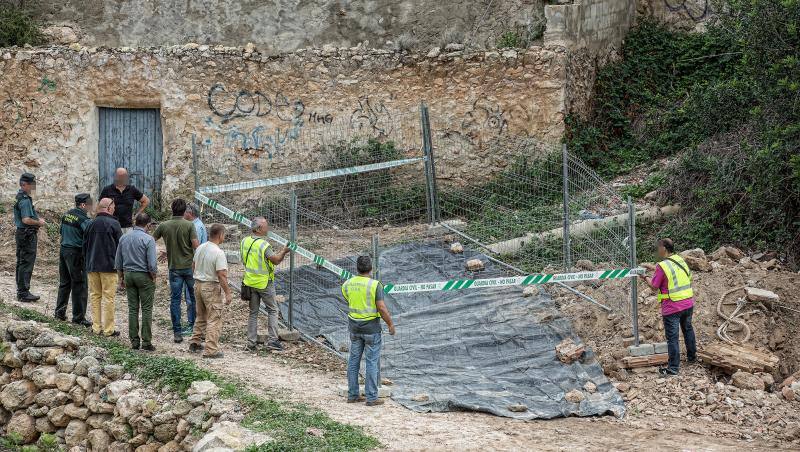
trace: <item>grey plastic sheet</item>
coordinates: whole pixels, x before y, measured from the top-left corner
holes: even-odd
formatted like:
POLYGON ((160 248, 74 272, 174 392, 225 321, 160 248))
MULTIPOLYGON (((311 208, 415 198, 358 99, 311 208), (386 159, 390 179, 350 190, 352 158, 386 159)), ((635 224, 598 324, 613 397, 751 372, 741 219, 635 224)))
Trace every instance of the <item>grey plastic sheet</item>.
MULTIPOLYGON (((464 410, 485 412, 518 419, 545 419, 568 416, 623 415, 625 408, 621 396, 605 376, 592 351, 587 349, 582 359, 570 364, 563 364, 556 357, 555 346, 567 336, 578 342, 569 320, 561 315, 550 296, 542 291, 538 296, 522 297, 522 287, 493 288, 386 295, 386 302, 396 324, 397 334, 392 336, 385 332, 381 357, 381 375, 392 380, 392 399, 417 412, 435 412, 464 410), (583 392, 584 400, 576 404, 565 400, 565 393, 576 389, 583 392), (525 412, 510 412, 510 405, 526 405, 525 412), (593 382, 597 389, 592 393, 583 389, 587 382, 593 382)), ((481 254, 467 249, 462 257, 454 255, 441 243, 415 243, 401 245, 381 251, 380 260, 381 279, 388 282, 435 281, 459 278, 497 277, 506 275, 481 254), (464 260, 481 257, 487 268, 477 274, 464 270, 464 260)), ((295 274, 294 325, 304 333, 315 337, 322 336, 345 356, 349 343, 345 302, 336 275, 313 265, 297 267, 295 274)), ((279 285, 284 286, 286 273, 277 275, 279 285)), ((283 318, 287 318, 288 307, 285 302, 281 306, 283 318)))

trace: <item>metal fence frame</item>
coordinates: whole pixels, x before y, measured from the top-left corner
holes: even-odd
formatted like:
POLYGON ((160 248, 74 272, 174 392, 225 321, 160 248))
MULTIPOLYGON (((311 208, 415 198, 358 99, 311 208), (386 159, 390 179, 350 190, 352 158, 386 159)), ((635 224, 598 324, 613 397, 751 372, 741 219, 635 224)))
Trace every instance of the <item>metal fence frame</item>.
MULTIPOLYGON (((518 275, 525 275, 529 273, 512 264, 505 262, 487 245, 443 221, 434 154, 434 146, 428 106, 422 101, 419 111, 422 151, 422 159, 424 163, 425 207, 428 224, 432 227, 441 227, 486 251, 486 256, 494 262, 499 264, 518 275)), ((562 239, 563 269, 568 272, 572 267, 572 246, 570 200, 570 162, 577 158, 570 155, 565 144, 561 148, 563 223, 562 239)), ((279 187, 288 183, 366 173, 376 170, 367 164, 360 167, 342 168, 337 170, 283 177, 272 180, 247 181, 245 189, 269 187, 279 187)), ((286 209, 288 213, 288 242, 297 244, 298 240, 298 218, 299 200, 295 190, 291 188, 288 192, 286 209)), ((628 263, 632 269, 637 267, 636 245, 635 210, 629 196, 627 202, 627 247, 629 252, 628 263)), ((293 315, 295 296, 295 274, 298 264, 294 253, 290 253, 288 268, 288 328, 294 329, 293 315)), ((630 292, 630 314, 635 345, 639 343, 637 298, 637 282, 635 274, 631 277, 630 292)), ((217 193, 225 190, 218 187, 206 187, 201 185, 201 176, 198 166, 198 150, 193 137, 192 150, 195 192, 201 194, 217 193)), ((380 234, 372 234, 369 252, 375 264, 374 274, 377 279, 380 273, 378 266, 380 249, 380 234)), ((609 311, 613 310, 572 287, 563 283, 557 283, 562 288, 609 311)), ((387 163, 401 165, 414 162, 397 162, 387 163)), ((383 169, 386 165, 377 167, 383 169)))

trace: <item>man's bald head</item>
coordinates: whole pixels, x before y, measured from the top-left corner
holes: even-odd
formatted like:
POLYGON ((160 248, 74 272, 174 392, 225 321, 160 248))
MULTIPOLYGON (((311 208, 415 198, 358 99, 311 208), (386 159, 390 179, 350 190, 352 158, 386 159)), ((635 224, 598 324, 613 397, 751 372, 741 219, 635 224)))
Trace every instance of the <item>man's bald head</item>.
POLYGON ((122 167, 116 169, 114 176, 114 181, 115 185, 120 186, 124 186, 128 184, 129 180, 129 175, 127 169, 122 167))
POLYGON ((251 229, 254 235, 266 235, 269 229, 268 222, 266 218, 262 217, 255 217, 252 221, 252 225, 251 229))
POLYGON ((102 213, 113 214, 114 210, 114 201, 110 198, 101 198, 97 205, 97 212, 102 213))

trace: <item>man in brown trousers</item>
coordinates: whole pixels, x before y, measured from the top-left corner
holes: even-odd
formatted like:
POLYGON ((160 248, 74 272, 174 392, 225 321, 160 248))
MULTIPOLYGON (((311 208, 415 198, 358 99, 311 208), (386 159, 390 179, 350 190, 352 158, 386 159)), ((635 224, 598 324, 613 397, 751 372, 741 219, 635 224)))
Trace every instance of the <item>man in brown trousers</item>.
POLYGON ((224 292, 226 306, 232 302, 232 296, 227 277, 227 260, 224 252, 219 246, 225 240, 225 227, 220 224, 212 224, 209 233, 209 241, 199 246, 195 252, 193 262, 193 272, 195 281, 196 317, 192 335, 188 351, 196 353, 203 350, 203 337, 205 337, 205 349, 202 357, 209 358, 220 358, 224 355, 219 349, 218 342, 222 327, 221 314, 223 308, 222 297, 224 292))

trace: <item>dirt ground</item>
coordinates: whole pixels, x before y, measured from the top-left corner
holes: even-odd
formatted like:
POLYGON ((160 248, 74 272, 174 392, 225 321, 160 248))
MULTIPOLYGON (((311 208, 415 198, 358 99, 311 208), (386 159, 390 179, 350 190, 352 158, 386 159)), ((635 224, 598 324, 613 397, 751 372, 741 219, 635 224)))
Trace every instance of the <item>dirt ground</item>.
MULTIPOLYGON (((685 406, 685 395, 701 392, 697 386, 701 380, 713 384, 727 378, 698 365, 686 368, 680 377, 668 380, 660 379, 652 368, 638 373, 623 373, 613 365, 622 347, 622 338, 630 332, 624 315, 612 316, 573 297, 557 296, 565 312, 573 318, 578 335, 597 351, 608 375, 615 381, 631 386, 623 393, 628 401, 628 414, 624 417, 571 418, 525 422, 479 413, 415 413, 391 401, 381 408, 367 408, 359 404, 346 404, 338 391, 345 383, 344 363, 319 346, 302 342, 289 344, 286 352, 250 354, 244 351, 247 308, 239 299, 226 309, 222 338, 223 360, 206 360, 187 352, 187 343, 173 344, 169 316, 166 268, 164 264, 158 281, 154 317, 154 343, 158 352, 190 359, 221 374, 241 379, 254 391, 280 399, 303 403, 323 410, 336 420, 362 426, 391 450, 735 450, 744 447, 753 450, 797 450, 800 445, 800 402, 771 403, 769 398, 754 410, 733 408, 721 419, 701 414, 685 406), (753 419, 740 419, 737 413, 747 414, 753 419)), ((771 311, 749 317, 754 333, 753 343, 765 344, 782 328, 786 337, 777 352, 785 361, 786 373, 797 371, 797 314, 787 311, 779 313, 771 311)), ((55 243, 43 237, 33 279, 33 292, 42 295, 42 301, 24 306, 52 315, 57 291, 57 255, 55 243)), ((6 303, 19 305, 14 296, 14 246, 5 217, 0 242, 0 295, 6 303)), ((742 282, 739 273, 732 269, 698 275, 697 283, 701 305, 725 288, 742 282)), ((776 291, 786 300, 792 300, 800 287, 797 274, 786 272, 766 272, 755 276, 762 286, 776 291)), ((659 338, 658 314, 645 291, 642 302, 643 337, 659 338)), ((710 340, 718 321, 709 303, 695 315, 701 344, 710 340)), ((120 340, 127 343, 127 304, 123 295, 117 294, 117 328, 123 333, 120 340)), ((625 296, 621 288, 581 287, 600 300, 604 297, 625 296)))

